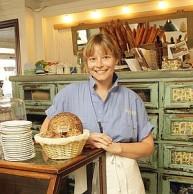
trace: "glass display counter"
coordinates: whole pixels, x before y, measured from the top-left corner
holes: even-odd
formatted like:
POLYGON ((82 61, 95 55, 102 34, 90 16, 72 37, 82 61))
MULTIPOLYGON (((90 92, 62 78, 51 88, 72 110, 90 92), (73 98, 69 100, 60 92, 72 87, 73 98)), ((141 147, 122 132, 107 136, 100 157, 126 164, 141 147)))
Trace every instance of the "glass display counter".
MULTIPOLYGON (((35 145, 36 151, 36 157, 27 161, 15 162, 6 161, 2 159, 0 161, 0 193, 13 194, 69 194, 74 193, 73 188, 70 189, 70 180, 68 175, 80 168, 86 166, 88 170, 88 165, 92 166, 94 163, 98 162, 98 169, 99 177, 98 194, 106 194, 105 173, 105 154, 104 150, 100 149, 93 149, 95 150, 88 149, 84 149, 81 155, 71 159, 65 160, 52 160, 47 158, 39 145, 35 145)), ((84 194, 90 194, 92 189, 92 173, 87 172, 87 190, 84 194)))

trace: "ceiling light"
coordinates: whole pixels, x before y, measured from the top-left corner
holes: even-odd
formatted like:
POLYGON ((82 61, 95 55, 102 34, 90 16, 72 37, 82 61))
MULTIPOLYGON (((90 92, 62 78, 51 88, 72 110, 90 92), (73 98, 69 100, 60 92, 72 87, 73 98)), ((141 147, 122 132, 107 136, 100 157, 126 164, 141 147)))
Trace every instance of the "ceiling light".
POLYGON ((131 12, 131 8, 127 6, 123 6, 125 7, 122 7, 122 12, 123 14, 127 14, 131 12))
POLYGON ((168 3, 165 1, 159 1, 158 4, 159 8, 162 9, 166 9, 168 7, 168 3))
POLYGON ((97 19, 101 18, 101 13, 98 11, 96 10, 91 12, 91 16, 93 19, 97 19))
POLYGON ((71 15, 65 15, 63 19, 64 22, 66 23, 70 23, 74 20, 73 19, 71 15))

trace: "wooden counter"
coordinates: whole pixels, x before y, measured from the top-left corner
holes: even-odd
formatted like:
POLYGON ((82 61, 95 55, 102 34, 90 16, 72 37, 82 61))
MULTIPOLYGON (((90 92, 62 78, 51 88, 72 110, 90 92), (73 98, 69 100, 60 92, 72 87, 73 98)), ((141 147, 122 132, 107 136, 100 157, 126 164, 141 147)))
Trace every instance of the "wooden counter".
MULTIPOLYGON (((2 160, 0 160, 0 193, 3 194, 62 194, 66 191, 64 187, 66 183, 66 176, 70 173, 78 169, 83 166, 87 165, 91 163, 98 158, 99 161, 99 169, 100 185, 100 189, 99 194, 106 194, 105 181, 105 152, 101 149, 97 149, 91 150, 85 149, 81 155, 76 157, 72 159, 64 160, 51 160, 46 157, 42 152, 41 146, 36 145, 36 157, 30 160, 19 162, 13 162, 2 160)), ((67 194, 70 192, 65 192, 67 194)))

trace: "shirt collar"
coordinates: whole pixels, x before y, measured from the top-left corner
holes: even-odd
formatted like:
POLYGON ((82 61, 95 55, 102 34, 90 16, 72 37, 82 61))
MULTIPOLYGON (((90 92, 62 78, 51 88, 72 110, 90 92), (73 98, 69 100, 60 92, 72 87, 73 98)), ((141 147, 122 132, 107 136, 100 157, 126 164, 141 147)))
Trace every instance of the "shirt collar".
MULTIPOLYGON (((117 74, 115 73, 114 72, 113 79, 113 84, 110 90, 108 91, 116 90, 117 89, 119 85, 118 84, 119 78, 117 74)), ((90 74, 89 78, 90 82, 89 80, 89 84, 91 91, 94 91, 94 87, 96 83, 96 81, 90 74)))

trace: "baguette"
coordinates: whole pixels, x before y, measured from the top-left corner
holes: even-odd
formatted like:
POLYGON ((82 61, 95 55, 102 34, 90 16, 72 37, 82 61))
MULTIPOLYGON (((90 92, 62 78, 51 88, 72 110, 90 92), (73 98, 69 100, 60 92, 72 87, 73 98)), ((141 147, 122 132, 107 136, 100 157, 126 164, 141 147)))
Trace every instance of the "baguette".
POLYGON ((148 34, 149 27, 145 27, 142 39, 141 40, 140 45, 145 44, 146 38, 146 37, 148 34))
POLYGON ((121 34, 123 38, 124 43, 125 43, 127 49, 128 40, 127 37, 127 33, 125 28, 123 24, 121 22, 120 24, 120 28, 121 34))
POLYGON ((123 54, 126 49, 127 51, 126 41, 125 43, 124 36, 121 31, 121 24, 118 19, 117 22, 115 24, 116 32, 118 41, 120 41, 120 43, 121 49, 123 54))
POLYGON ((147 43, 152 43, 155 37, 156 37, 157 31, 156 27, 154 26, 152 29, 150 36, 147 43))
POLYGON ((138 39, 137 42, 137 47, 139 47, 141 43, 145 29, 143 26, 140 28, 138 39))
POLYGON ((158 28, 157 27, 156 32, 154 38, 153 37, 152 42, 155 42, 156 40, 157 35, 158 36, 160 29, 158 28))
POLYGON ((148 30, 147 36, 146 37, 145 44, 147 44, 148 43, 151 36, 151 35, 153 28, 154 27, 150 27, 148 30))
POLYGON ((137 48, 138 46, 138 42, 140 31, 139 24, 136 30, 136 35, 134 41, 135 39, 135 44, 137 48))
POLYGON ((115 41, 120 51, 121 49, 121 47, 117 38, 114 25, 113 26, 113 21, 112 21, 107 25, 106 29, 107 27, 108 29, 110 33, 110 34, 115 41))
POLYGON ((136 47, 133 35, 133 33, 130 27, 126 21, 125 23, 125 27, 127 35, 127 38, 130 48, 135 48, 136 47))
POLYGON ((116 35, 115 37, 113 31, 108 24, 106 25, 108 26, 104 26, 100 28, 100 32, 103 33, 105 33, 109 35, 114 41, 114 42, 119 50, 120 50, 119 44, 118 43, 116 39, 116 35))

